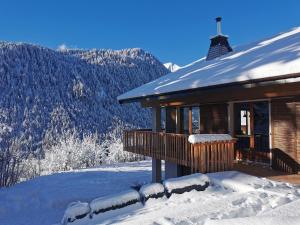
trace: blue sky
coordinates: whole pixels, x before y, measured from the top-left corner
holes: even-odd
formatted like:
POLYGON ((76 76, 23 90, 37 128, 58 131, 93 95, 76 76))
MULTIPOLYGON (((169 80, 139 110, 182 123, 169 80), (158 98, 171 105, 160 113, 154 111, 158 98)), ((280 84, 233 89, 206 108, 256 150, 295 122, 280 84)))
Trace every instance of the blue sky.
POLYGON ((232 46, 248 43, 300 25, 300 0, 287 0, 283 1, 277 0, 270 1, 258 0, 245 1, 219 0, 208 1, 194 0, 84 0, 26 0, 21 1, 11 0, 4 1, 0 0, 1 5, 0 22, 1 29, 0 34, 0 39, 7 41, 20 41, 38 44, 52 48, 57 48, 60 44, 65 44, 69 47, 84 48, 106 48, 115 49, 139 47, 154 54, 157 58, 163 62, 171 61, 180 65, 189 63, 206 55, 209 44, 209 37, 217 33, 214 18, 218 16, 223 16, 222 27, 223 33, 229 35, 229 40, 232 46))

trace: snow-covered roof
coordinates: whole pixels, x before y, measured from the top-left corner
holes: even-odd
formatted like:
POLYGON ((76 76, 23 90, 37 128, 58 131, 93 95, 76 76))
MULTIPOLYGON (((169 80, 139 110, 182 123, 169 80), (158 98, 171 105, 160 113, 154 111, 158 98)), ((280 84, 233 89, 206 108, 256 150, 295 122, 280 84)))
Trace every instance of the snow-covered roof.
POLYGON ((273 37, 250 44, 236 47, 232 52, 213 60, 207 61, 203 58, 192 63, 172 73, 170 73, 155 80, 118 96, 119 101, 169 93, 179 91, 231 83, 248 81, 265 78, 269 78, 293 74, 300 72, 300 26, 287 32, 279 34, 273 37))

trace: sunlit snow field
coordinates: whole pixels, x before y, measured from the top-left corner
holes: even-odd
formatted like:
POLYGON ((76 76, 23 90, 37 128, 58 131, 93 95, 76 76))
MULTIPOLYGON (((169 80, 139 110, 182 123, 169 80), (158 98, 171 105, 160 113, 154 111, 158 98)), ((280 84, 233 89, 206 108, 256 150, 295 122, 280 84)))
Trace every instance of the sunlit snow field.
MULTIPOLYGON (((251 176, 237 172, 231 171, 211 174, 207 174, 211 180, 211 186, 205 191, 201 192, 193 191, 179 195, 174 194, 169 199, 149 200, 145 206, 138 204, 97 215, 92 220, 87 218, 73 222, 74 225, 123 224, 203 224, 207 225, 212 224, 270 224, 274 225, 281 224, 300 224, 300 187, 285 183, 276 182, 251 176)), ((0 225, 48 225, 59 223, 68 204, 73 201, 90 201, 95 198, 129 189, 132 184, 149 182, 151 177, 151 161, 127 163, 90 169, 62 173, 41 177, 22 183, 10 188, 0 190, 0 225)))

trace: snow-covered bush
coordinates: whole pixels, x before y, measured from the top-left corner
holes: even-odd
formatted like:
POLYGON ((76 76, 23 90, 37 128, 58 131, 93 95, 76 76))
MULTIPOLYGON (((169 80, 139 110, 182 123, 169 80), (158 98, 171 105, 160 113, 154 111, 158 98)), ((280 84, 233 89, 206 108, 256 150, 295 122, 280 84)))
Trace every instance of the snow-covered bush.
POLYGON ((37 176, 50 174, 55 172, 99 166, 103 164, 110 164, 128 161, 135 161, 143 159, 145 157, 123 151, 122 135, 124 129, 128 128, 128 125, 123 124, 120 120, 115 119, 112 127, 110 127, 110 131, 104 135, 92 134, 81 134, 75 130, 71 130, 57 137, 52 143, 46 142, 41 150, 42 153, 38 152, 28 154, 27 151, 22 151, 23 147, 22 141, 19 139, 12 141, 5 150, 0 151, 0 186, 8 186, 20 181, 27 180, 37 176))
POLYGON ((90 208, 88 203, 82 202, 78 201, 80 202, 73 202, 69 204, 65 212, 62 220, 61 223, 62 224, 64 225, 70 222, 74 222, 77 219, 81 219, 88 215, 90 212, 90 208))
POLYGON ((110 127, 110 131, 106 135, 88 134, 84 134, 82 138, 80 138, 79 134, 75 131, 70 132, 62 136, 58 139, 57 144, 53 145, 49 148, 44 150, 45 152, 45 156, 41 163, 43 175, 59 171, 65 171, 75 169, 85 168, 98 166, 102 164, 111 164, 121 162, 142 160, 145 157, 123 151, 122 134, 126 126, 120 120, 115 120, 112 127, 110 127))
POLYGON ((101 147, 100 143, 100 139, 97 134, 93 135, 85 135, 81 139, 76 132, 71 132, 61 137, 58 141, 58 143, 45 150, 45 156, 42 162, 42 173, 47 174, 59 171, 65 171, 75 169, 85 168, 94 166, 99 165, 103 162, 103 158, 105 155, 101 147))
POLYGON ((22 159, 21 166, 22 164, 22 173, 21 171, 20 176, 18 179, 18 181, 25 181, 41 175, 42 168, 41 161, 40 157, 32 154, 30 154, 26 159, 22 159))
POLYGON ((4 145, 0 151, 0 187, 5 186, 9 186, 14 184, 19 181, 20 175, 22 174, 23 170, 23 160, 27 158, 27 153, 23 152, 22 149, 21 142, 18 138, 14 139, 5 146, 4 145))
POLYGON ((201 191, 205 190, 208 186, 210 182, 209 177, 203 174, 197 173, 185 176, 175 178, 171 178, 164 181, 163 184, 166 190, 166 192, 168 197, 172 195, 173 193, 180 194, 194 190, 201 191))
POLYGON ((112 127, 110 127, 110 131, 105 135, 104 136, 103 141, 101 144, 102 149, 106 152, 105 163, 107 164, 111 164, 119 162, 134 161, 145 159, 145 157, 143 156, 124 151, 123 150, 123 144, 122 140, 123 130, 126 129, 130 129, 130 127, 119 120, 115 118, 114 119, 112 127))
POLYGON ((160 198, 164 196, 165 194, 165 190, 163 185, 159 183, 150 183, 152 184, 147 184, 142 186, 139 191, 140 195, 141 195, 142 201, 143 202, 147 201, 150 198, 160 198))
POLYGON ((116 209, 120 208, 140 202, 140 197, 139 193, 135 190, 129 190, 118 194, 110 195, 103 197, 98 198, 93 200, 90 204, 91 212, 91 217, 92 215, 93 214, 97 214, 116 209))

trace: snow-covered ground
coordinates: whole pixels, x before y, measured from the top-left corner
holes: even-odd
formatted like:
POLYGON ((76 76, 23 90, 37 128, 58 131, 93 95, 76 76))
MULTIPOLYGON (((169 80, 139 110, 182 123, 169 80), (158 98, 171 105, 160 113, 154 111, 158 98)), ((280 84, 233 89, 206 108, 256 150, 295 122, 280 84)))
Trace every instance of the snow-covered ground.
POLYGON ((44 176, 22 183, 16 185, 12 187, 0 189, 0 225, 48 225, 60 222, 67 206, 70 202, 79 200, 83 202, 88 202, 96 198, 110 194, 117 193, 128 190, 132 184, 137 183, 149 182, 151 178, 151 161, 145 161, 141 163, 136 162, 132 163, 119 164, 114 166, 105 166, 93 169, 85 169, 76 171, 59 173, 54 175, 44 176))
MULTIPOLYGON (((193 191, 179 195, 173 194, 170 198, 154 199, 148 200, 145 206, 137 204, 124 208, 96 215, 92 220, 87 218, 73 222, 74 225, 123 224, 198 224, 205 225, 228 224, 232 225, 237 224, 265 224, 275 225, 282 224, 300 224, 300 187, 289 184, 272 181, 236 172, 231 171, 218 173, 208 174, 212 183, 209 188, 201 192, 193 191)), ((22 183, 10 188, 0 190, 0 217, 1 225, 45 225, 57 223, 61 220, 64 211, 69 202, 77 200, 84 201, 90 201, 95 198, 127 190, 134 183, 149 182, 151 175, 150 161, 145 161, 138 163, 127 163, 116 166, 108 166, 95 169, 83 170, 57 174, 38 178, 31 181, 22 183)))

